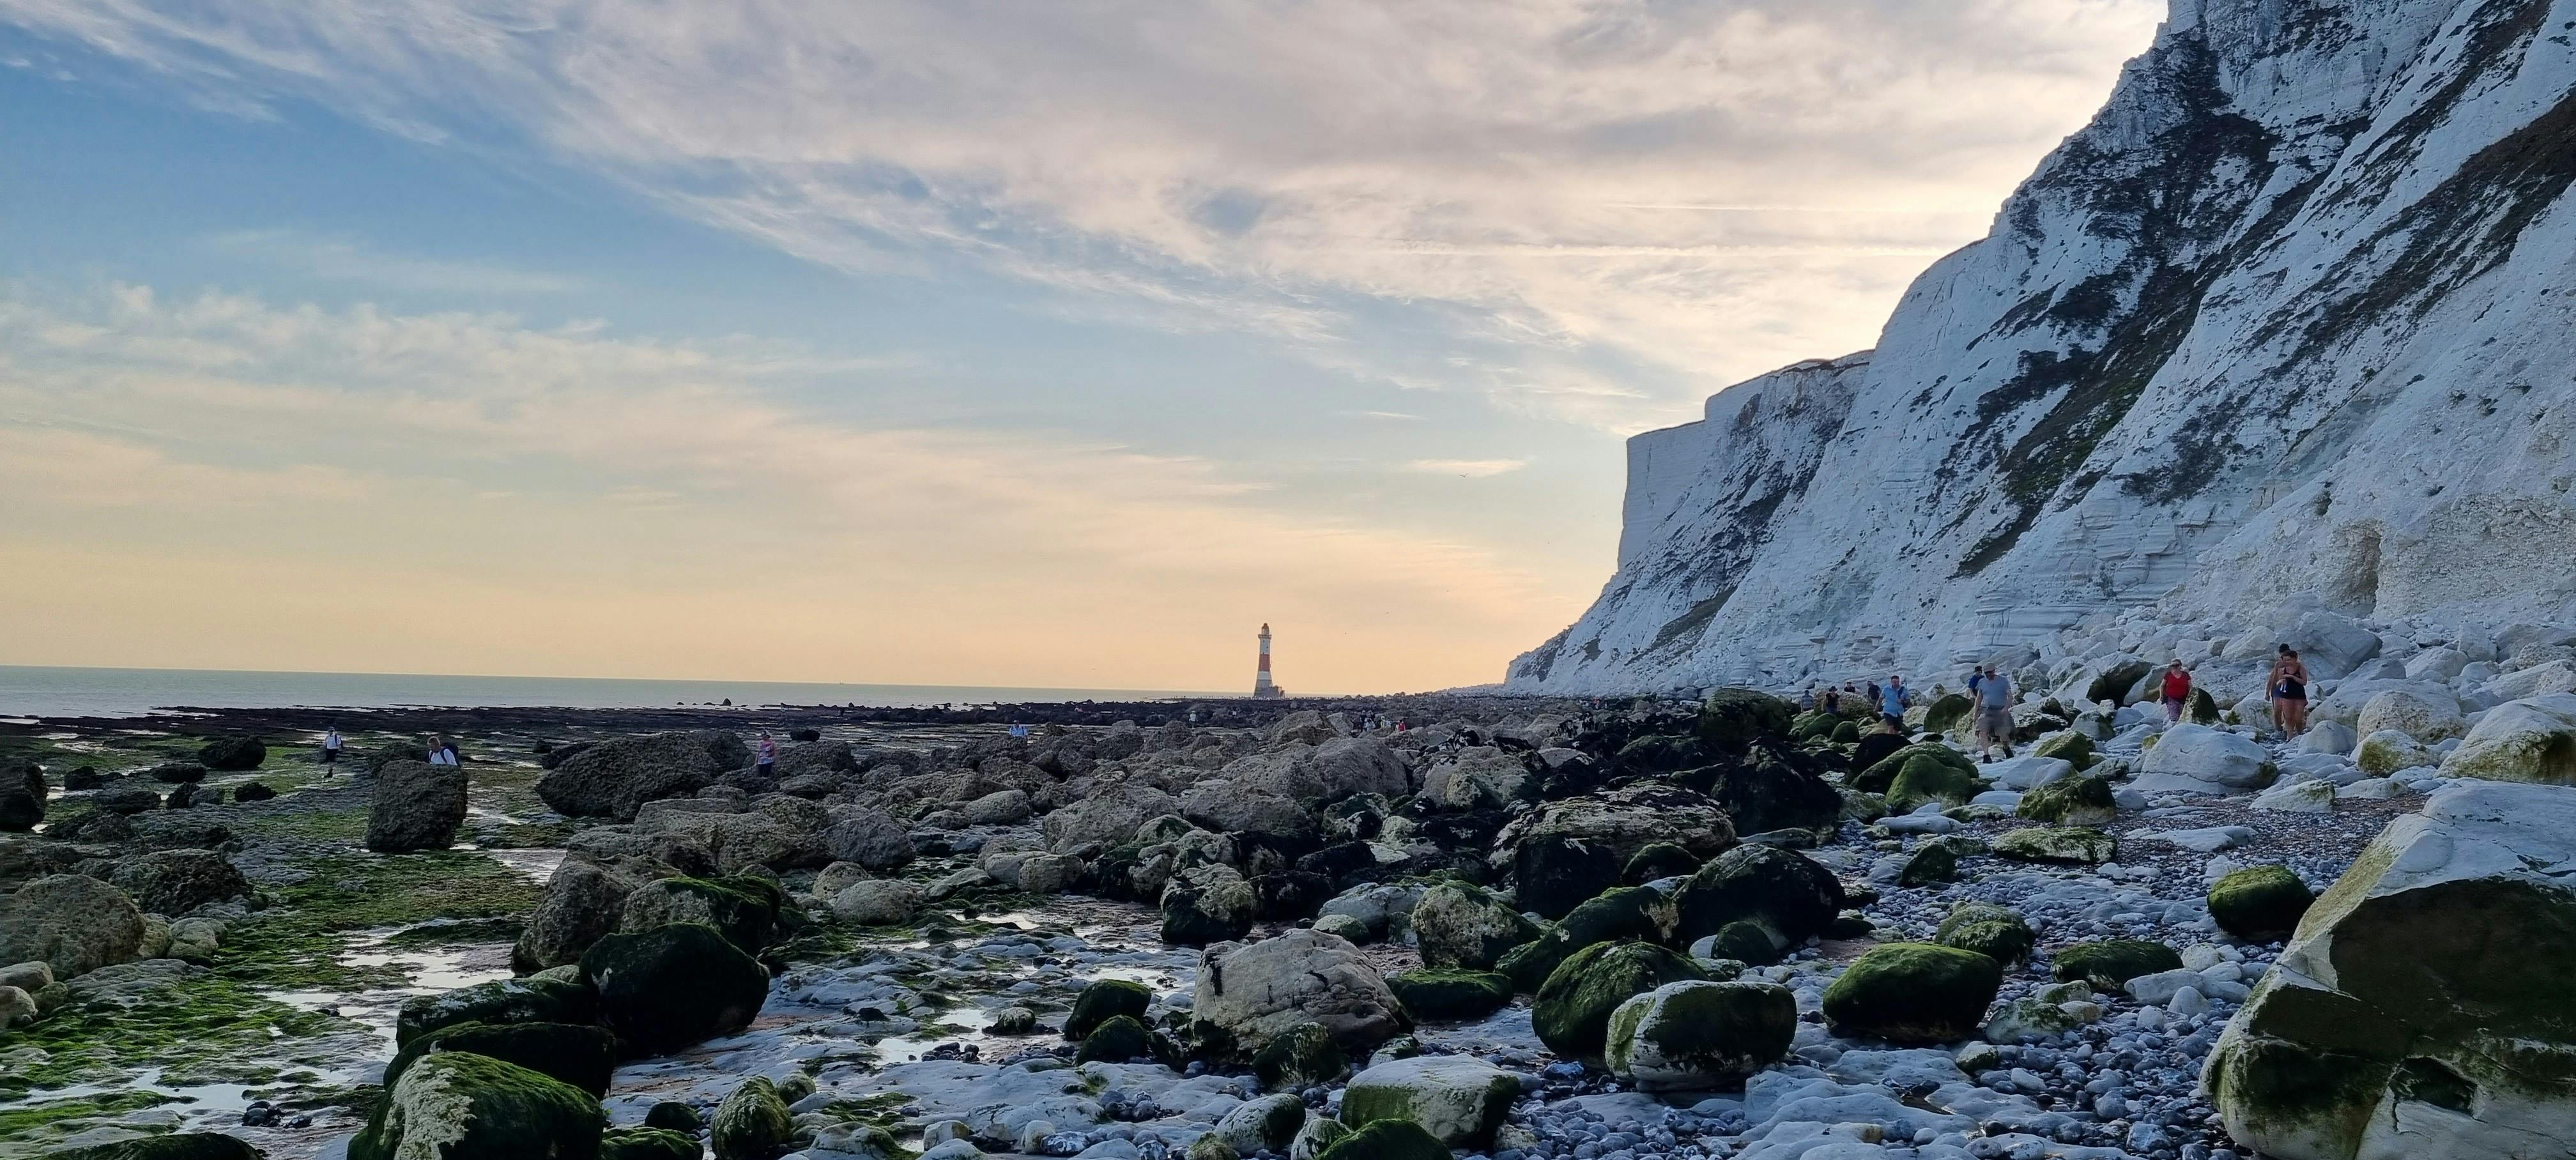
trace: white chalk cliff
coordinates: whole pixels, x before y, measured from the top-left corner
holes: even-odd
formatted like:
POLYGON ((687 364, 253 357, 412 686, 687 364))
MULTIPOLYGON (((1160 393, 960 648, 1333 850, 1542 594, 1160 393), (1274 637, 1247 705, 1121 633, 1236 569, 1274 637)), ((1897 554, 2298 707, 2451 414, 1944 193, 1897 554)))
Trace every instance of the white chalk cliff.
POLYGON ((1937 262, 1908 290, 1872 352, 1782 369, 1717 394, 1702 421, 1634 438, 1617 573, 1578 623, 1509 666, 1508 685, 1528 691, 1620 691, 1938 666, 2037 646, 2088 613, 2158 603, 2176 620, 2245 624, 2261 610, 2308 604, 2379 621, 2452 615, 2565 615, 2576 602, 2576 73, 2576 0, 2175 0, 2167 22, 2091 124, 2062 144, 2003 206, 1988 236, 1937 262))

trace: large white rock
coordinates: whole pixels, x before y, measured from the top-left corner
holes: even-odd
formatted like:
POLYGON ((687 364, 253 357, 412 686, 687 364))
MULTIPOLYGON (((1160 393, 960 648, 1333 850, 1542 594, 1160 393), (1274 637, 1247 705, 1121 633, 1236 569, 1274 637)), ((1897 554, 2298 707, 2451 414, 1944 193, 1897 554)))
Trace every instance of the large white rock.
POLYGON ((1353 943, 1331 935, 1304 928, 1248 944, 1219 943, 1202 952, 1192 1008, 1196 1018, 1226 1030, 1247 1055, 1295 1025, 1310 1021, 1324 1025, 1347 1050, 1366 1051, 1399 1031, 1404 1024, 1401 1008, 1382 977, 1353 943))
POLYGON ((2251 804, 2253 809, 2281 812, 2316 813, 2320 814, 2331 813, 2337 796, 2335 783, 2325 780, 2308 780, 2277 784, 2257 795, 2251 804))
POLYGON ((2457 676, 2470 661, 2469 657, 2459 649, 2446 646, 2437 646, 2417 653, 2405 661, 2405 673, 2408 678, 2416 680, 2448 681, 2457 676))
POLYGON ((2384 729, 2370 733, 2359 742, 2352 754, 2352 762, 2361 772, 2375 776, 2384 776, 2401 770, 2436 765, 2440 758, 2408 733, 2394 729, 2384 729))
POLYGON ((2551 694, 2576 692, 2576 662, 2561 660, 2527 668, 2497 676, 2480 687, 2479 692, 2492 701, 2501 702, 2551 694))
POLYGON ((2556 693, 2513 702, 2489 709, 2456 749, 2443 757, 2440 767, 2443 776, 2482 778, 2492 780, 2576 784, 2576 694, 2556 693))
POLYGON ((2435 686, 2422 688, 2386 689, 2372 696, 2360 712, 2354 726, 2357 732, 2367 735, 2384 730, 2396 730, 2427 744, 2466 734, 2468 726, 2456 698, 2445 689, 2435 686))
POLYGON ((2348 753, 2358 742, 2358 733, 2352 726, 2336 721, 2314 722, 2298 739, 2299 748, 2314 753, 2330 754, 2340 756, 2348 753))
POLYGON ((2272 783, 2278 772, 2263 747, 2246 737, 2203 726, 2182 724, 2165 731, 2140 759, 2140 776, 2131 783, 2143 792, 2235 793, 2264 788, 2272 783))
POLYGON ((2071 775, 2075 772, 2073 764, 2063 759, 2025 755, 1986 764, 1980 767, 1980 774, 2002 790, 2027 791, 2071 775))
POLYGON ((1454 1148, 1479 1149, 1490 1143, 1522 1087, 1517 1077, 1478 1058, 1462 1055, 1427 1055, 1375 1064, 1353 1078, 1344 1093, 1340 1119, 1353 1128, 1386 1119, 1408 1120, 1454 1148))
POLYGON ((2203 1085, 2237 1143, 2286 1160, 2406 1160, 2423 1157, 2507 1160, 2565 1156, 2576 1135, 2576 1094, 2565 1081, 2576 1061, 2576 1023, 2566 999, 2568 972, 2576 960, 2576 787, 2467 783, 2437 791, 2421 812, 2393 820, 2306 913, 2277 963, 2228 1025, 2204 1068, 2203 1085))

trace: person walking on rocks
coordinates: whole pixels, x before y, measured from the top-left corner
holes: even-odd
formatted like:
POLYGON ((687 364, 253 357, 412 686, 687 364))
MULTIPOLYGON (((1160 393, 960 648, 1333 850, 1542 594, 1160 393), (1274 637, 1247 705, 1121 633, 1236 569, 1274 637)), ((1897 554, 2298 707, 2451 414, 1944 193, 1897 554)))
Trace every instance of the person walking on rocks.
POLYGON ((776 745, 771 736, 764 731, 760 735, 756 753, 756 774, 763 780, 773 777, 777 754, 776 745))
POLYGON ((1901 676, 1892 675, 1888 684, 1878 694, 1878 704, 1880 712, 1892 728, 1901 728, 1907 705, 1907 691, 1903 686, 1901 676))
POLYGON ((435 766, 455 766, 459 764, 457 754, 453 744, 443 737, 433 736, 430 743, 428 753, 428 764, 435 766))
POLYGON ((2178 723, 2191 691, 2191 677, 2180 658, 2172 659, 2161 680, 2160 697, 2167 726, 2178 723))
POLYGON ((342 738, 334 725, 327 730, 321 746, 326 778, 335 775, 336 767, 342 747, 342 738))
POLYGON ((2012 756, 2010 743, 2013 729, 2010 709, 2012 702, 2011 682, 1990 664, 1983 669, 1975 686, 1974 698, 1976 721, 1974 733, 1978 756, 1982 757, 1994 747, 2000 746, 2006 759, 2012 756))
POLYGON ((2273 702, 2275 720, 2286 738, 2295 738, 2304 732, 2308 704, 2307 687, 2309 676, 2297 652, 2286 645, 2281 646, 2279 655, 2273 668, 2269 689, 2273 702))

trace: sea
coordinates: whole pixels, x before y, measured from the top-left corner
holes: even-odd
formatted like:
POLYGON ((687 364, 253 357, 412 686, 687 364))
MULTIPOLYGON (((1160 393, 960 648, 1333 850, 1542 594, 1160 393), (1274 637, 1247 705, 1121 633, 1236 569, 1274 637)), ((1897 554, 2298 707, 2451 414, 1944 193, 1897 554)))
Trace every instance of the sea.
POLYGON ((883 707, 1212 698, 1241 695, 1200 691, 985 687, 696 680, 0 666, 0 718, 139 716, 171 708, 348 708, 471 707, 657 708, 681 706, 854 705, 883 707))

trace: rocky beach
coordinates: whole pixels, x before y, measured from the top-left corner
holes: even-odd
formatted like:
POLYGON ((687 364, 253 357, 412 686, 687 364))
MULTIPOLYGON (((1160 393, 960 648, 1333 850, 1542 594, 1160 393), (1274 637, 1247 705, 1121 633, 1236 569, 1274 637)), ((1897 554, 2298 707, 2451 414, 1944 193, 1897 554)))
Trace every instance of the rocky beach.
POLYGON ((0 1154, 47 1156, 850 1158, 1693 1160, 1799 1157, 2358 1160, 2444 1139, 2457 1155, 2546 1156, 2576 1134, 2565 1068, 2576 1041, 2551 981, 2576 960, 2576 705, 2562 685, 2576 631, 2527 625, 2495 638, 2383 639, 2320 685, 2315 725, 2296 741, 2205 695, 2170 727, 2147 693, 2146 620, 2102 618, 2020 677, 2015 758, 1969 756, 1965 697, 1923 693, 1899 731, 1744 688, 1686 699, 1409 698, 1093 706, 1011 735, 1032 711, 961 711, 941 722, 786 707, 654 713, 340 714, 350 756, 320 766, 313 719, 248 711, 13 726, 0 805, 0 1154), (416 737, 434 727, 459 741, 461 766, 423 764, 416 737), (781 743, 774 770, 753 765, 761 734, 781 743))

